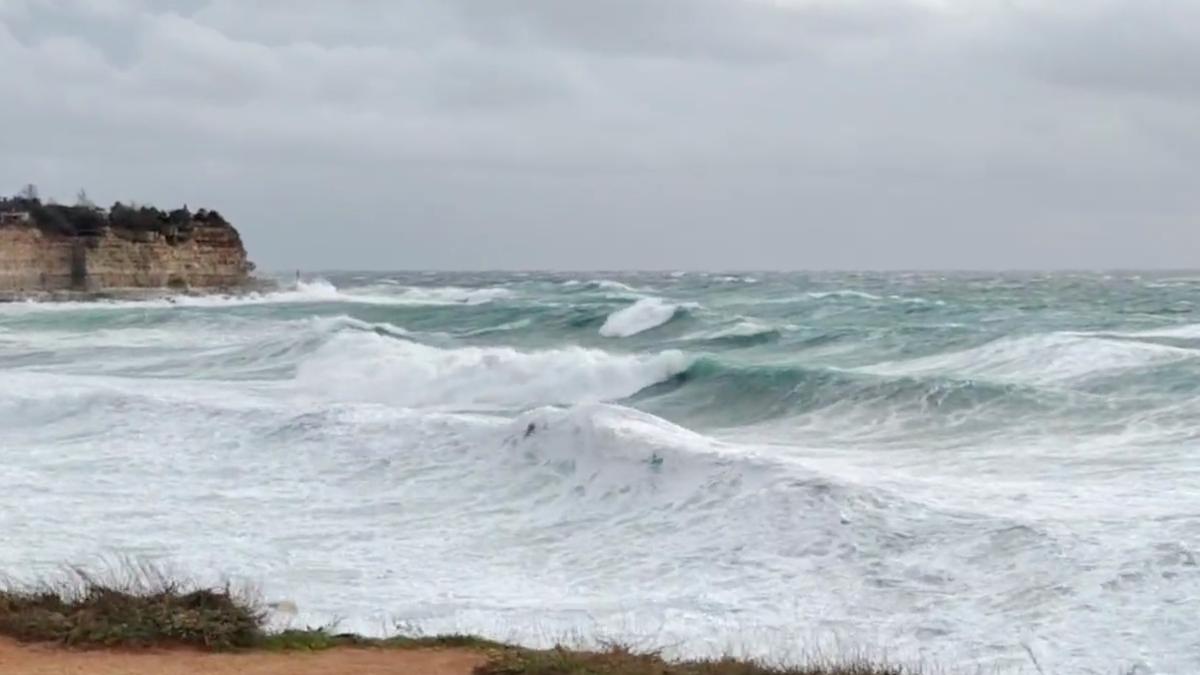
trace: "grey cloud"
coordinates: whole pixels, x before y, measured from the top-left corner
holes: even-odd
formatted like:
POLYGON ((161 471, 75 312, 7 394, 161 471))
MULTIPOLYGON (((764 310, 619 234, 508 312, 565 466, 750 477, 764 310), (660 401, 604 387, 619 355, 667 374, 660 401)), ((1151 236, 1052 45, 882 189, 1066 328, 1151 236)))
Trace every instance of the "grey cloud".
POLYGON ((1195 50, 1181 37, 1200 3, 1067 2, 1047 5, 983 0, 949 3, 932 0, 613 0, 604 3, 369 0, 336 6, 313 0, 176 0, 0 0, 0 89, 8 93, 0 123, 21 132, 0 136, 0 185, 12 190, 31 179, 64 198, 85 185, 97 199, 208 203, 235 217, 266 267, 970 267, 1173 265, 1187 262, 1197 205, 1187 191, 1199 151, 1185 58, 1195 50))
POLYGON ((1102 89, 1147 95, 1194 96, 1200 92, 1200 42, 1196 38, 1196 26, 1200 25, 1200 3, 1189 0, 1171 2, 1162 0, 1104 0, 1099 2, 1069 5, 1023 17, 1015 43, 1037 74, 1052 82, 1089 89, 1102 89))

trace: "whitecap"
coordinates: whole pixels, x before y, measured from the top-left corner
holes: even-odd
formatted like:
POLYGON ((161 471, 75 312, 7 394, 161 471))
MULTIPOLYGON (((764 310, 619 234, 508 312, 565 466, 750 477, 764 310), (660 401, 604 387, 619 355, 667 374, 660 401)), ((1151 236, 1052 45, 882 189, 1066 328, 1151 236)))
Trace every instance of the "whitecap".
POLYGON ((1018 337, 1002 338, 975 348, 905 360, 880 363, 856 369, 860 372, 889 376, 909 376, 940 375, 1034 384, 1053 384, 1118 371, 1163 364, 1197 357, 1200 353, 1194 350, 1157 344, 1064 333, 1053 333, 1018 337))
POLYGON ((407 407, 434 407, 461 410, 524 408, 539 405, 619 400, 682 372, 690 365, 691 359, 677 350, 646 354, 613 354, 600 350, 575 347, 537 351, 521 351, 504 347, 467 347, 447 349, 393 339, 366 331, 337 334, 299 364, 296 378, 301 390, 319 396, 332 396, 343 400, 378 402, 407 407))
POLYGON ((606 337, 629 337, 658 327, 670 321, 680 309, 679 305, 669 303, 659 298, 644 298, 627 307, 610 314, 604 324, 599 330, 600 335, 606 337))

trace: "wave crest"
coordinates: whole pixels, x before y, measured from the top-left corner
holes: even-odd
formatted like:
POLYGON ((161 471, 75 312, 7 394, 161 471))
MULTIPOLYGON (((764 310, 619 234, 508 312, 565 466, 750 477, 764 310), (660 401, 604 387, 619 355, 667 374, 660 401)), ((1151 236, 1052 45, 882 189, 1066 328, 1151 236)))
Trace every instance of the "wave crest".
POLYGON ((629 337, 662 326, 673 319, 682 306, 669 303, 659 298, 644 298, 631 305, 611 313, 598 331, 602 337, 629 337))
POLYGON ((1053 333, 1000 339, 980 346, 956 352, 944 353, 900 361, 886 362, 856 369, 860 372, 886 376, 916 376, 939 375, 1031 384, 1052 384, 1194 358, 1199 354, 1196 350, 1131 340, 1112 339, 1069 333, 1053 333))
POLYGON ((382 336, 376 333, 358 331, 337 334, 299 364, 296 377, 303 390, 350 400, 375 402, 410 407, 431 407, 473 410, 524 408, 541 405, 609 401, 623 398, 686 371, 692 359, 677 350, 651 354, 613 354, 600 350, 576 347, 526 352, 504 347, 480 347, 442 348, 382 336))

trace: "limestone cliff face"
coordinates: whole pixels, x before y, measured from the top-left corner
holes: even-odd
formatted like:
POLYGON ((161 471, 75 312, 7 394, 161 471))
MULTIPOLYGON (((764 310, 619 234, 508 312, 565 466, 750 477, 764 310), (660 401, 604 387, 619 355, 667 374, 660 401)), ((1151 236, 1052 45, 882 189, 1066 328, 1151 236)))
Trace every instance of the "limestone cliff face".
POLYGON ((73 288, 73 270, 77 270, 82 242, 75 237, 49 236, 36 228, 24 226, 0 227, 0 291, 19 292, 63 290, 73 288))
POLYGON ((127 289, 233 289, 247 284, 253 266, 248 260, 238 232, 229 225, 198 225, 185 234, 167 236, 158 232, 135 232, 105 228, 97 236, 75 236, 51 233, 29 226, 0 226, 0 291, 14 293, 69 290, 96 291, 127 289))

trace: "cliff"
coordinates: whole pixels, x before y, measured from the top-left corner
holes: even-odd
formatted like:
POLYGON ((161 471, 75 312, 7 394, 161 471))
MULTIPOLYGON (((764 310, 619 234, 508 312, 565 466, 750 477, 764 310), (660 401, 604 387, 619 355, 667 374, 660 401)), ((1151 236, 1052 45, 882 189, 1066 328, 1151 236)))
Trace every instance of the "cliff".
POLYGON ((91 234, 56 232, 26 224, 0 225, 0 292, 12 294, 63 291, 82 291, 93 292, 124 289, 221 290, 233 289, 247 285, 252 268, 237 230, 225 223, 195 224, 184 233, 138 230, 104 227, 91 234))

